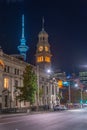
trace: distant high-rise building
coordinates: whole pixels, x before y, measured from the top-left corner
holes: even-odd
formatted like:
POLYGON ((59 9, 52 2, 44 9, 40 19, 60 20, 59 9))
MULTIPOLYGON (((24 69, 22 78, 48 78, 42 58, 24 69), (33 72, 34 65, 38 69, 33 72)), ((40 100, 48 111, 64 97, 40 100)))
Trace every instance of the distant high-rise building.
POLYGON ((36 65, 39 65, 40 68, 46 69, 50 69, 51 65, 51 57, 52 55, 50 49, 50 45, 48 41, 48 35, 46 31, 44 29, 44 17, 42 20, 42 28, 41 32, 39 32, 38 36, 38 40, 36 52, 36 65))
POLYGON ((85 71, 81 71, 79 72, 79 76, 81 83, 84 83, 82 84, 87 85, 87 70, 85 71))
POLYGON ((23 56, 25 61, 26 61, 26 52, 27 52, 29 48, 26 44, 26 40, 24 34, 24 13, 22 16, 22 36, 20 40, 20 45, 18 47, 18 51, 19 49, 20 55, 22 55, 23 56))

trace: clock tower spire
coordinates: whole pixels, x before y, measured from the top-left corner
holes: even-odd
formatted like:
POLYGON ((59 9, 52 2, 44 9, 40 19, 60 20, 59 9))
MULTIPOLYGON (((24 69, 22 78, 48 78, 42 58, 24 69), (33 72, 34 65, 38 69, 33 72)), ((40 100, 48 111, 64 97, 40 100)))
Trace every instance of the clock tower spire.
POLYGON ((42 31, 44 31, 44 16, 42 19, 42 31))
POLYGON ((36 52, 36 65, 39 65, 40 68, 46 69, 50 69, 51 67, 51 57, 52 55, 51 54, 50 45, 48 41, 48 35, 46 31, 44 29, 44 17, 42 20, 42 29, 39 33, 38 36, 38 40, 36 52))

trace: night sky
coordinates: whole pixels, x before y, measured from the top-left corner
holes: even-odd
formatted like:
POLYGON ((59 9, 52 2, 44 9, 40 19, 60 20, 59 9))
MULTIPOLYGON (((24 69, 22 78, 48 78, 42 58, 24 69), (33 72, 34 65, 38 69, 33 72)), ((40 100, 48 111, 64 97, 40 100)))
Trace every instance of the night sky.
POLYGON ((4 52, 8 54, 18 54, 17 46, 20 44, 21 32, 21 17, 24 12, 25 18, 25 37, 27 41, 27 44, 30 48, 28 54, 28 62, 32 64, 35 64, 36 45, 38 41, 38 34, 41 30, 42 26, 42 18, 44 15, 45 23, 45 30, 49 35, 49 42, 51 46, 51 51, 53 56, 52 59, 52 66, 55 70, 59 68, 63 71, 74 71, 74 69, 80 65, 86 65, 87 63, 87 0, 43 0, 45 1, 37 0, 0 0, 0 44, 4 52))

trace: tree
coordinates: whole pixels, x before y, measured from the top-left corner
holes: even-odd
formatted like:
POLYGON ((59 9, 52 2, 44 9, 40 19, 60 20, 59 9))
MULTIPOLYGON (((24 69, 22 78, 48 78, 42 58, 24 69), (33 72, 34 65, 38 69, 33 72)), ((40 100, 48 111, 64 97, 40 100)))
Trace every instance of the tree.
POLYGON ((60 101, 63 97, 62 96, 62 92, 59 91, 56 96, 57 96, 58 103, 60 106, 60 101))
POLYGON ((20 90, 20 92, 18 96, 17 95, 17 99, 19 99, 21 101, 30 102, 30 104, 33 104, 35 100, 35 93, 37 89, 37 79, 33 66, 29 65, 28 66, 27 65, 23 74, 23 86, 21 87, 15 87, 20 90))

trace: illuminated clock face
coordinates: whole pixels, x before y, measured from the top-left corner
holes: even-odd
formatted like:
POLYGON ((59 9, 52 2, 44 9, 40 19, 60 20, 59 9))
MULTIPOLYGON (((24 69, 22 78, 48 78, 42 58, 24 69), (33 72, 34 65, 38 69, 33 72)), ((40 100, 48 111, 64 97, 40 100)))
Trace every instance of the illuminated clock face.
POLYGON ((49 50, 47 46, 45 46, 45 51, 48 51, 49 50))
POLYGON ((39 51, 42 51, 43 50, 43 46, 40 46, 39 49, 39 51))

